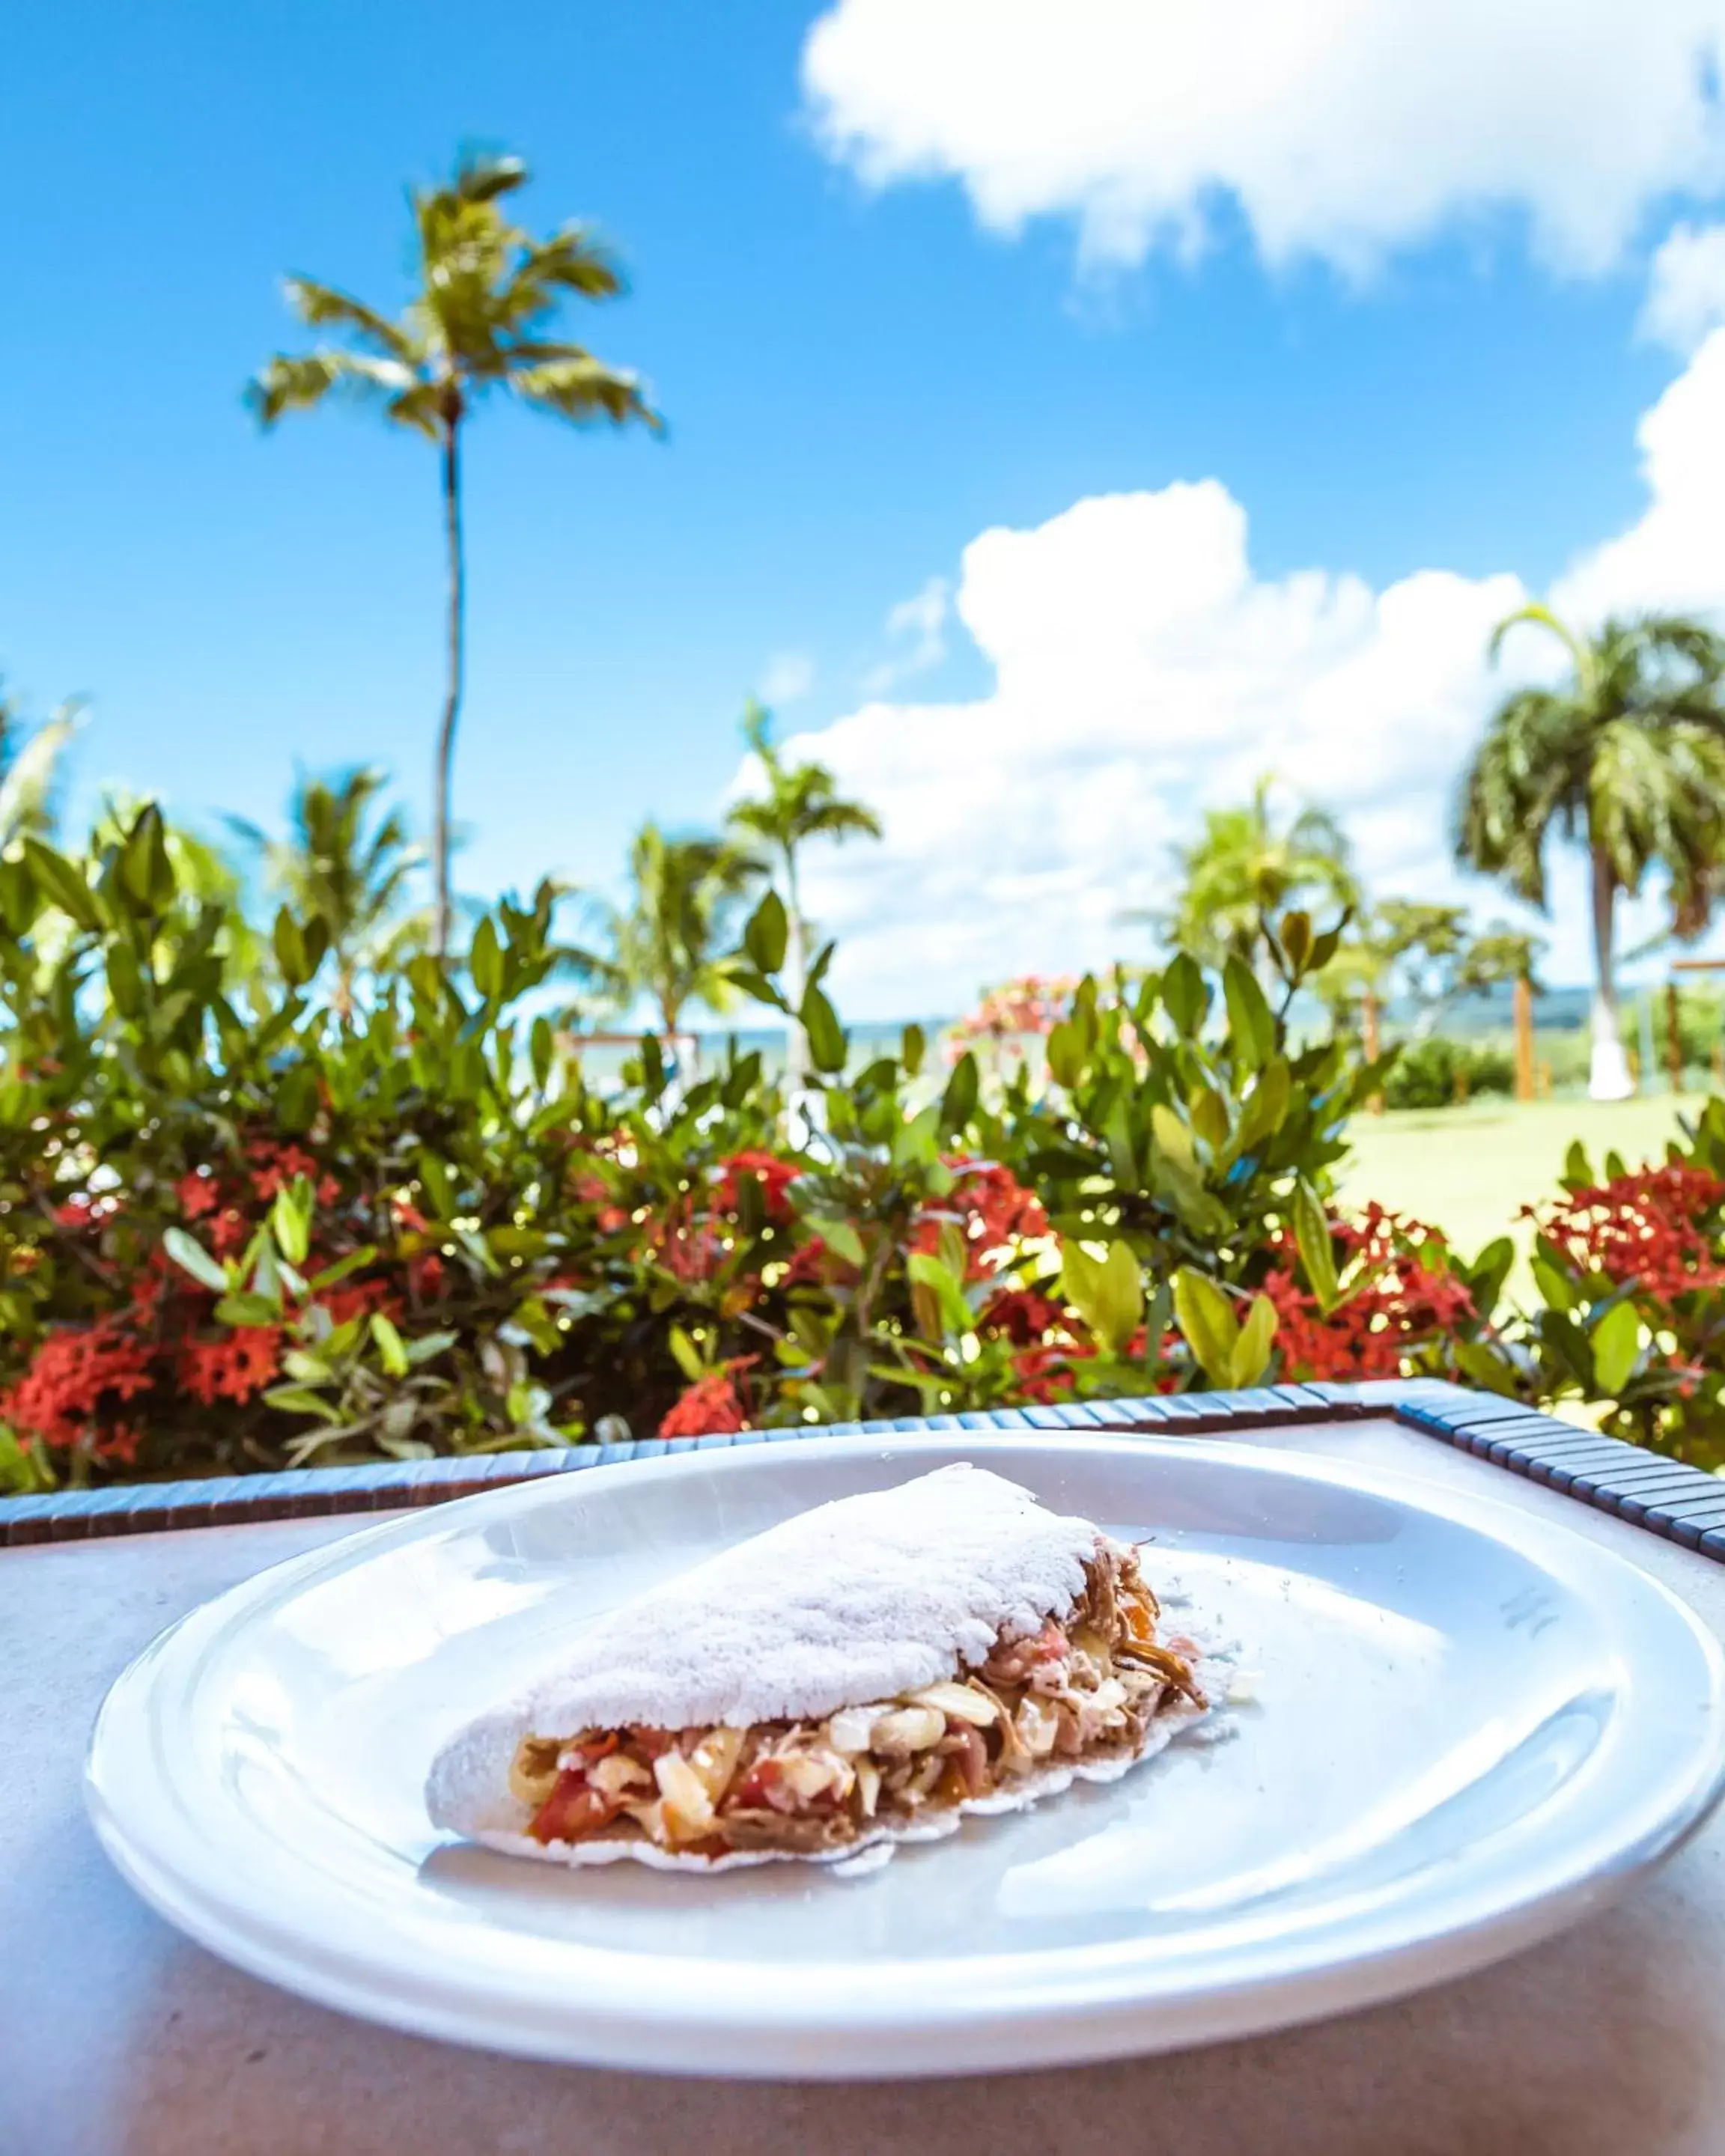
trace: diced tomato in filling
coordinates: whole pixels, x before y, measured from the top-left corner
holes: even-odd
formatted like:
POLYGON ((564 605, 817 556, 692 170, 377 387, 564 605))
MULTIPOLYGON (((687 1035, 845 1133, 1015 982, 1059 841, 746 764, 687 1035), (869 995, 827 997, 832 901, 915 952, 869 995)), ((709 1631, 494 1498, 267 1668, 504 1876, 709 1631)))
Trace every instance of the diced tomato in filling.
POLYGON ((621 1808, 618 1801, 588 1784, 584 1768, 565 1769, 530 1825, 530 1835, 542 1842, 572 1840, 609 1824, 621 1808))

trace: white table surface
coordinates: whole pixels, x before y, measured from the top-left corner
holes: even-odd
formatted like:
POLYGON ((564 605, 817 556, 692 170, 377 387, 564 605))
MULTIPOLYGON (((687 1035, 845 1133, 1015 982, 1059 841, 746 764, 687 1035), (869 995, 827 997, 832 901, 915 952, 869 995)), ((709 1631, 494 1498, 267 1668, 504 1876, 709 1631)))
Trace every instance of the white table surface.
MULTIPOLYGON (((1482 1974, 1325 2025, 1179 2056, 983 2080, 809 2087, 654 2078, 519 2062, 395 2034, 302 2002, 225 1966, 156 1918, 110 1870, 86 1824, 79 1789, 83 1751, 105 1687, 156 1631, 204 1599, 277 1559, 372 1523, 374 1514, 0 1550, 0 2156, 461 2156, 545 2150, 562 2156, 876 2156, 901 2148, 944 2156, 1712 2156, 1725 2150, 1725 1812, 1657 1878, 1615 1911, 1482 1974)), ((1620 1550, 1664 1579, 1725 1635, 1725 1568, 1386 1421, 1265 1432, 1258 1443, 1384 1463, 1524 1504, 1620 1550)))

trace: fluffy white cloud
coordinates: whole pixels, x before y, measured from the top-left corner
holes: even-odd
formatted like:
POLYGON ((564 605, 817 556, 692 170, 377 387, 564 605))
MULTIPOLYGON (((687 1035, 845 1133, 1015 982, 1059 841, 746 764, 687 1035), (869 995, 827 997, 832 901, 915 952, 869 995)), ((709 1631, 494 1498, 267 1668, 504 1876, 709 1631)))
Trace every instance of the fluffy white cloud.
POLYGON ((1650 265, 1648 292, 1639 326, 1642 336, 1666 344, 1686 357, 1694 352, 1709 331, 1725 320, 1725 225, 1697 226, 1685 223, 1676 225, 1657 249, 1650 265))
POLYGON ((839 0, 813 28, 803 54, 804 98, 820 141, 871 185, 945 177, 959 180, 986 226, 1010 234, 1041 213, 1075 215, 1089 260, 1135 262, 1161 240, 1189 249, 1200 241, 1216 194, 1231 196, 1271 261, 1310 252, 1355 272, 1454 218, 1509 210, 1528 217, 1538 245, 1561 268, 1594 271, 1615 259, 1649 204, 1673 191, 1711 192, 1725 175, 1725 138, 1715 86, 1725 54, 1725 4, 1714 0, 1235 0, 1226 7, 1173 0, 839 0))
POLYGON ((1659 608, 1713 609, 1725 597, 1725 331, 1714 331, 1690 363, 1640 421, 1636 435, 1651 503, 1643 516, 1625 533, 1594 551, 1561 579, 1552 597, 1559 610, 1593 622, 1609 613, 1659 608))
POLYGON ((864 684, 866 694, 879 695, 895 684, 938 665, 946 656, 945 629, 950 610, 950 587, 946 578, 932 577, 918 592, 896 604, 889 612, 884 627, 891 655, 872 671, 864 684))
POLYGON ((770 707, 783 706, 803 699, 813 687, 816 672, 813 660, 806 654, 793 650, 772 654, 762 676, 759 689, 760 699, 770 707))
MULTIPOLYGON (((986 531, 964 550, 953 608, 995 676, 991 693, 967 703, 871 701, 790 747, 819 757, 884 816, 886 842, 814 854, 806 881, 812 911, 841 941, 834 978, 854 1015, 950 1012, 968 1005, 979 985, 1023 970, 1070 971, 1149 944, 1120 914, 1167 898, 1169 844, 1189 833, 1202 805, 1239 798, 1265 769, 1344 815, 1366 877, 1379 891, 1438 897, 1474 896, 1485 914, 1507 910, 1495 891, 1460 883, 1450 860, 1449 824, 1456 773, 1510 675, 1486 660, 1491 627, 1527 595, 1512 574, 1471 578, 1430 568, 1376 591, 1358 577, 1313 569, 1271 580, 1251 570, 1245 511, 1220 483, 1209 480, 1085 500, 1035 529, 986 531)), ((1712 608, 1725 599, 1725 540, 1714 506, 1725 492, 1725 332, 1718 334, 1646 417, 1640 431, 1650 505, 1636 525, 1574 566, 1555 598, 1581 616, 1653 603, 1712 608)), ((1561 875, 1552 978, 1578 980, 1587 974, 1584 906, 1561 875)), ((1506 655, 1515 667, 1550 665, 1532 638, 1506 655)))

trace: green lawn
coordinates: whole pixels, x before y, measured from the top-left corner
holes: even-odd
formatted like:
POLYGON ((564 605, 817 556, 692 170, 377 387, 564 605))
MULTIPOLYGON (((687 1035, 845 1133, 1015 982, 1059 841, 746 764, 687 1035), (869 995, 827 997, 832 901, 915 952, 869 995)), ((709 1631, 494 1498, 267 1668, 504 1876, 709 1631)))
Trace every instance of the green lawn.
POLYGON ((1692 1113, 1704 1096, 1661 1094, 1620 1103, 1594 1103, 1584 1099, 1548 1101, 1522 1106, 1497 1100, 1440 1111, 1411 1111, 1356 1116, 1349 1133, 1353 1151, 1342 1167, 1342 1194, 1351 1205, 1371 1199, 1445 1229, 1455 1249, 1470 1256, 1501 1232, 1513 1230, 1525 1248, 1526 1224, 1514 1220, 1520 1206, 1553 1194, 1569 1142, 1580 1137, 1597 1173, 1608 1150, 1615 1147, 1630 1167, 1661 1157, 1680 1111, 1692 1113))

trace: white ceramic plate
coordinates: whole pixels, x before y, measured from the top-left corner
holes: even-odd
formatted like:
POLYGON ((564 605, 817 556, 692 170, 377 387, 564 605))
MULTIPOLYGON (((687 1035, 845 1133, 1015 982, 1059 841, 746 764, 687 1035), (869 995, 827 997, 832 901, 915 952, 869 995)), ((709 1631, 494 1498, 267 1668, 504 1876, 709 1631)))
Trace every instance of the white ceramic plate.
POLYGON ((1419 1481, 1208 1441, 956 1435, 896 1441, 815 1440, 689 1455, 534 1482, 386 1524, 261 1574, 186 1619, 146 1651, 110 1693, 92 1743, 88 1794, 99 1834, 128 1879, 172 1922, 240 1966, 325 2003, 422 2033, 550 2058, 703 2073, 843 2076, 989 2069, 1139 2052, 1262 2030, 1388 1996, 1481 1965, 1603 1904, 1676 1845, 1714 1803, 1725 1774, 1721 1654, 1686 1609, 1640 1571, 1581 1537, 1419 1481), (421 1806, 424 1770, 446 1732, 511 1684, 518 1664, 588 1615, 797 1510, 962 1458, 978 1460, 1122 1536, 1154 1538, 1148 1574, 1184 1584, 1181 1620, 1237 1642, 1256 1693, 1222 1742, 1177 1745, 1114 1786, 1081 1786, 1024 1815, 978 1820, 862 1879, 786 1864, 702 1880, 626 1865, 572 1872, 441 1841, 421 1806))

